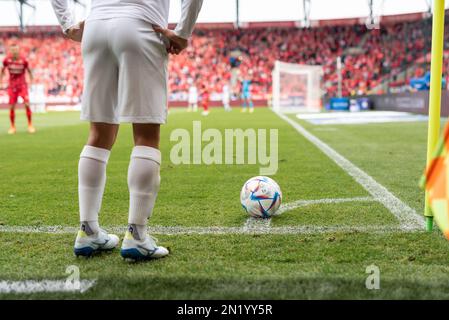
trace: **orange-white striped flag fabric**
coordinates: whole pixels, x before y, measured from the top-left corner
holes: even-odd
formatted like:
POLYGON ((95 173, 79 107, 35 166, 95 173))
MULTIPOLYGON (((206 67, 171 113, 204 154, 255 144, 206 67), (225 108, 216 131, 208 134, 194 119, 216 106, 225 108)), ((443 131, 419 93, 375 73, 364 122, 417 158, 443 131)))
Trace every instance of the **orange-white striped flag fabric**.
POLYGON ((433 215, 436 222, 446 238, 449 240, 449 158, 449 121, 445 127, 444 132, 439 141, 433 158, 431 161, 421 182, 421 186, 426 188, 428 197, 427 199, 433 215))

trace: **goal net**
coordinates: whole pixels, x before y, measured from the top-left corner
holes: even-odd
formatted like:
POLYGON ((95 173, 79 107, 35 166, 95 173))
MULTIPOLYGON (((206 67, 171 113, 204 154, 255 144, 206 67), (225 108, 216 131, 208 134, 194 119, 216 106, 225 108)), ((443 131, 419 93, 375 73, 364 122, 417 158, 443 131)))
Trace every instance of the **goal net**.
POLYGON ((322 66, 312 66, 287 63, 276 61, 272 76, 273 82, 273 90, 272 94, 273 100, 273 110, 280 112, 313 112, 320 111, 321 107, 322 90, 321 89, 323 70, 322 66))

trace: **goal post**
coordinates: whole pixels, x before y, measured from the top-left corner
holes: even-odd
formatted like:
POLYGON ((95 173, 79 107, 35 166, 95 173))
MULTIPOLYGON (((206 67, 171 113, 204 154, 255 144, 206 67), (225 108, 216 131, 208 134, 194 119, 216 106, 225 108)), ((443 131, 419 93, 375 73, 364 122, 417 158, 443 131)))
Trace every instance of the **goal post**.
POLYGON ((277 112, 317 112, 321 110, 323 67, 318 65, 303 65, 276 61, 272 74, 273 84, 272 96, 273 100, 273 109, 277 112))

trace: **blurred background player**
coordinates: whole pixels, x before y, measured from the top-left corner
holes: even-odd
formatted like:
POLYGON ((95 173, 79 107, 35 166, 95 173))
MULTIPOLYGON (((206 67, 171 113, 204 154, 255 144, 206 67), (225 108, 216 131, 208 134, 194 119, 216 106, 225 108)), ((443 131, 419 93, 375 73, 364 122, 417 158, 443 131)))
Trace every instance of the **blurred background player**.
POLYGON ((20 54, 20 50, 17 42, 14 42, 10 47, 9 52, 3 61, 3 66, 0 75, 0 83, 2 83, 5 72, 8 69, 9 77, 8 94, 9 98, 10 116, 10 128, 8 131, 9 134, 16 134, 15 119, 15 108, 19 97, 22 97, 25 107, 28 124, 28 133, 34 133, 36 131, 32 124, 32 114, 29 101, 28 87, 25 74, 28 73, 30 81, 31 82, 33 78, 28 62, 25 57, 20 54))
POLYGON ((249 75, 243 79, 242 84, 242 90, 241 88, 242 93, 242 97, 243 105, 242 112, 246 112, 248 105, 249 107, 249 111, 250 113, 254 112, 254 106, 251 95, 251 75, 249 75))
POLYGON ((230 106, 230 89, 228 84, 226 82, 223 86, 222 91, 222 102, 224 106, 225 111, 232 111, 231 107, 230 106))
POLYGON ((207 116, 209 113, 209 106, 210 98, 209 89, 207 85, 205 84, 202 85, 201 96, 201 103, 203 110, 202 114, 203 116, 207 116))
POLYGON ((197 112, 198 108, 198 91, 195 85, 192 80, 192 82, 189 88, 188 95, 188 107, 187 111, 189 112, 194 111, 192 112, 197 112))

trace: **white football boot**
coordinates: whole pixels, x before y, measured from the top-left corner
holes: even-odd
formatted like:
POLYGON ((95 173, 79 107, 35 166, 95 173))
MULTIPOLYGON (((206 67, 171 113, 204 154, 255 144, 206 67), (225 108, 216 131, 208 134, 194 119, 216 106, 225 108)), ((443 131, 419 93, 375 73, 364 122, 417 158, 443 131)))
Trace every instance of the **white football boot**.
POLYGON ((83 256, 90 257, 95 253, 101 251, 108 251, 112 250, 118 246, 119 240, 118 236, 113 234, 109 234, 101 229, 98 233, 88 236, 85 231, 79 229, 76 239, 74 248, 74 252, 76 256, 83 256))
POLYGON ((121 255, 124 259, 134 261, 138 261, 156 259, 165 257, 169 254, 169 250, 167 248, 160 246, 156 246, 157 239, 147 234, 143 240, 139 240, 135 239, 130 231, 126 231, 124 239, 122 243, 121 251, 121 255))

